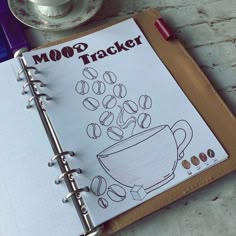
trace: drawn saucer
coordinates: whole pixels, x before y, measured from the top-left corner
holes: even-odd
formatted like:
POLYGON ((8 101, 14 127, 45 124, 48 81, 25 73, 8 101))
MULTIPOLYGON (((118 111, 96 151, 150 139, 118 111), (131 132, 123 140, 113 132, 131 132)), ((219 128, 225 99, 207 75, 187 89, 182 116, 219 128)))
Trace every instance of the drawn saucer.
POLYGON ((20 21, 26 25, 41 30, 56 31, 70 29, 80 25, 86 22, 96 14, 100 8, 104 0, 72 0, 72 8, 70 12, 66 15, 62 17, 48 17, 41 14, 38 9, 37 5, 27 0, 8 0, 9 7, 14 16, 20 21))

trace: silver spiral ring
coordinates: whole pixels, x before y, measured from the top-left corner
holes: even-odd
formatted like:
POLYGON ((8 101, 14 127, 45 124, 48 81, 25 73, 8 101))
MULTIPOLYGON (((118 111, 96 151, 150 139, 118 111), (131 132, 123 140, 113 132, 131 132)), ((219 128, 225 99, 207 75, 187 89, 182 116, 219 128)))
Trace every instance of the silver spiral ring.
POLYGON ((62 200, 63 203, 67 203, 70 197, 71 198, 74 194, 78 194, 82 192, 89 192, 89 187, 86 186, 86 187, 78 189, 76 191, 68 193, 62 200))
POLYGON ((39 72, 37 68, 32 66, 28 66, 30 67, 24 67, 26 68, 22 69, 18 72, 17 81, 21 81, 22 79, 21 77, 20 79, 20 74, 27 70, 30 70, 31 69, 35 71, 35 74, 38 74, 39 72))
POLYGON ((38 94, 34 96, 33 95, 30 99, 29 97, 28 103, 26 107, 28 109, 29 109, 33 106, 29 103, 32 103, 30 102, 36 98, 38 98, 44 96, 46 97, 46 100, 51 100, 52 98, 46 94, 44 93, 40 93, 42 94, 38 94))
POLYGON ((53 157, 52 158, 50 162, 48 164, 49 167, 52 167, 54 165, 54 161, 58 158, 65 155, 75 156, 75 153, 71 151, 66 151, 62 152, 58 154, 53 157))
POLYGON ((28 92, 25 91, 26 87, 27 87, 31 84, 39 83, 40 85, 40 87, 45 87, 46 85, 40 80, 32 80, 32 81, 25 83, 23 87, 22 95, 26 94, 28 92))
POLYGON ((55 180, 55 184, 60 184, 62 179, 67 175, 67 176, 73 173, 81 174, 82 172, 83 171, 79 168, 77 169, 72 169, 68 171, 63 173, 55 180))

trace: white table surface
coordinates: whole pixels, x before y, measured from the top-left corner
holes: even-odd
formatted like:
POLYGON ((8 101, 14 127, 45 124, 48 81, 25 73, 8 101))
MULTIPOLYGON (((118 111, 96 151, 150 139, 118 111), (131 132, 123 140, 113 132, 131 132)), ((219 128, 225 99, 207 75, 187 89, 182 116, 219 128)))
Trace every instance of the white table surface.
MULTIPOLYGON (((187 50, 200 66, 214 86, 217 91, 222 97, 234 114, 236 115, 236 0, 104 0, 104 4, 96 16, 84 25, 70 30, 55 32, 43 31, 27 28, 26 33, 32 47, 35 47, 93 27, 93 26, 125 17, 149 8, 157 8, 163 17, 176 33, 179 38, 187 50)), ((137 236, 146 235, 171 236, 173 235, 178 236, 182 235, 187 236, 236 236, 236 173, 233 173, 174 203, 117 233, 116 235, 137 236)))

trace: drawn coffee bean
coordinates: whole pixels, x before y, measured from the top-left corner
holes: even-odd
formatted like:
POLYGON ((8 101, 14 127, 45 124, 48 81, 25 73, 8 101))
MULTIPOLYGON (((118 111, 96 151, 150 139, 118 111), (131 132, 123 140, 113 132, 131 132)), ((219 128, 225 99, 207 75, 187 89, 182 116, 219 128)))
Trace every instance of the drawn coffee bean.
POLYGON ((132 100, 128 100, 123 103, 123 107, 126 112, 130 114, 134 114, 137 113, 138 109, 138 107, 135 102, 131 101, 132 100))
POLYGON ((114 118, 114 114, 112 112, 106 111, 102 113, 99 119, 100 124, 104 126, 108 126, 111 125, 112 121, 113 123, 114 118))
POLYGON ((101 196, 102 195, 106 192, 107 188, 107 183, 104 177, 97 175, 99 176, 95 176, 92 181, 90 187, 91 191, 97 196, 101 196))
POLYGON ((102 102, 104 108, 107 109, 111 109, 116 106, 117 101, 115 97, 116 96, 110 95, 106 95, 108 96, 105 96, 102 102))
POLYGON ((106 83, 110 85, 112 85, 116 83, 117 79, 116 75, 112 72, 111 71, 107 71, 103 74, 103 78, 106 83))
POLYGON ((90 97, 88 97, 84 99, 82 103, 83 103, 83 106, 87 109, 91 111, 93 111, 97 110, 99 106, 99 102, 94 98, 90 97))
POLYGON ((98 73, 94 68, 90 67, 87 67, 83 69, 83 72, 82 72, 85 77, 86 78, 90 80, 93 80, 97 78, 98 77, 98 73))
POLYGON ((107 130, 107 133, 108 137, 112 139, 113 140, 118 141, 122 140, 124 136, 123 137, 123 133, 124 135, 123 130, 120 129, 120 128, 113 126, 111 128, 110 126, 107 130))
POLYGON ((60 51, 55 49, 54 50, 50 50, 49 56, 52 61, 59 61, 61 59, 62 55, 60 51))
POLYGON ((202 152, 202 153, 199 154, 199 157, 201 161, 206 162, 207 160, 207 155, 206 154, 202 152))
POLYGON ((93 84, 92 88, 93 92, 97 95, 101 95, 101 94, 105 93, 106 89, 105 83, 101 81, 95 81, 93 84))
POLYGON ((86 132, 87 130, 87 135, 92 139, 96 139, 100 137, 102 132, 101 133, 101 129, 99 125, 95 123, 90 123, 87 127, 86 132))
POLYGON ((126 87, 122 84, 118 84, 114 86, 113 91, 114 95, 118 98, 120 99, 125 97, 127 95, 127 91, 126 87))
POLYGON ((202 152, 202 153, 199 154, 199 157, 201 161, 205 163, 206 167, 207 166, 209 165, 208 160, 208 158, 206 154, 202 152))
POLYGON ((200 161, 196 156, 192 156, 191 158, 191 162, 194 166, 198 166, 200 163, 200 161))
POLYGON ((107 200, 104 198, 99 198, 98 201, 98 205, 102 208, 106 209, 109 205, 107 200))
POLYGON ((182 166, 186 169, 190 169, 191 165, 191 163, 189 161, 185 160, 182 161, 182 166))
POLYGON ((152 106, 152 98, 151 100, 150 96, 146 95, 141 95, 139 99, 139 105, 142 109, 146 110, 144 109, 150 109, 152 106))
POLYGON ((80 82, 77 82, 75 89, 77 93, 81 94, 79 95, 84 95, 88 93, 89 91, 89 85, 86 81, 82 80, 78 81, 80 82))
POLYGON ((208 149, 207 151, 207 155, 211 158, 214 158, 215 157, 215 153, 212 149, 208 149))
POLYGON ((212 159, 213 159, 214 162, 218 161, 217 160, 216 156, 215 158, 215 153, 212 149, 208 149, 207 151, 207 155, 212 159))
POLYGON ((201 168, 199 164, 200 164, 200 161, 198 157, 194 156, 191 157, 191 162, 195 167, 196 165, 197 170, 199 170, 201 168))
POLYGON ((67 58, 71 58, 74 54, 74 52, 73 48, 66 46, 67 47, 63 47, 61 51, 62 55, 67 58))
POLYGON ((126 197, 126 193, 125 189, 120 186, 116 184, 114 184, 108 187, 107 196, 108 194, 108 196, 112 201, 119 202, 123 201, 126 197))
POLYGON ((192 173, 191 169, 190 171, 191 165, 191 163, 189 161, 185 160, 182 161, 182 165, 187 171, 188 175, 191 175, 192 173))
POLYGON ((138 117, 138 120, 137 120, 139 127, 145 129, 149 127, 151 123, 151 116, 149 114, 145 113, 141 113, 138 117))

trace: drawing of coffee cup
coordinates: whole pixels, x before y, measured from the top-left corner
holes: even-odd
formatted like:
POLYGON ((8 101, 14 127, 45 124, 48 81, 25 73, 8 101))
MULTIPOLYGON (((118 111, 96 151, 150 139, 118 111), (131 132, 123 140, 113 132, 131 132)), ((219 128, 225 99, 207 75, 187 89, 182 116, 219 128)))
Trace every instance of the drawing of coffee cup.
POLYGON ((178 120, 171 128, 167 125, 161 125, 136 134, 113 145, 107 148, 98 154, 97 157, 102 167, 114 180, 127 187, 133 188, 135 185, 142 186, 147 193, 148 193, 162 186, 170 181, 175 177, 174 172, 176 168, 178 160, 182 159, 184 155, 184 151, 192 140, 193 132, 189 123, 184 120, 178 120), (183 132, 185 135, 176 135, 178 132, 183 132))

